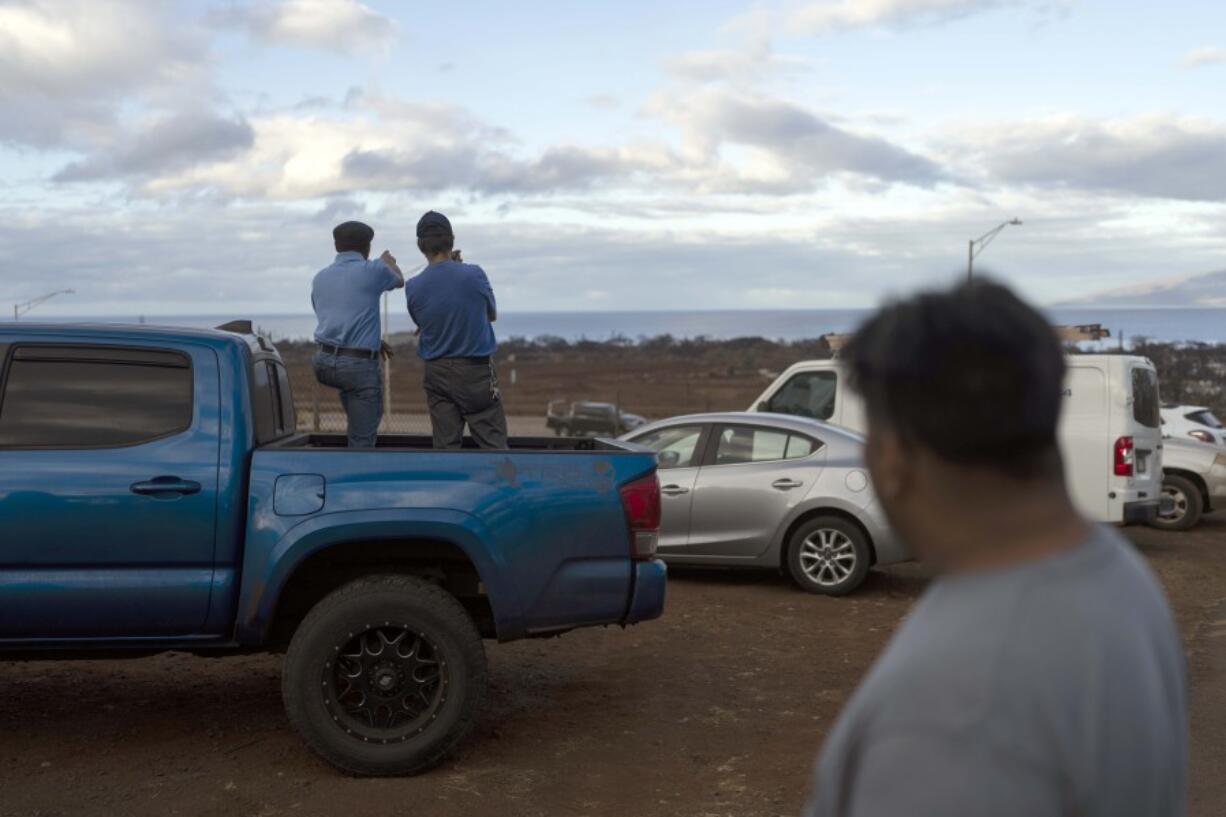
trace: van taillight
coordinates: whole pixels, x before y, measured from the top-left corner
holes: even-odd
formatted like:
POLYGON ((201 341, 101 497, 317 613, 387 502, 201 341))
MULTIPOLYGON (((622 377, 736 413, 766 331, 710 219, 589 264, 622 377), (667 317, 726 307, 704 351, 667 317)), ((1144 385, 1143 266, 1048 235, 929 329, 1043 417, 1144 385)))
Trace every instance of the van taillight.
POLYGON ((655 555, 661 516, 661 504, 659 482, 655 472, 649 475, 625 484, 619 490, 620 495, 629 528, 632 559, 643 560, 652 559, 655 555))
POLYGON ((1121 436, 1114 443, 1114 475, 1119 476, 1134 476, 1134 439, 1130 436, 1121 436))

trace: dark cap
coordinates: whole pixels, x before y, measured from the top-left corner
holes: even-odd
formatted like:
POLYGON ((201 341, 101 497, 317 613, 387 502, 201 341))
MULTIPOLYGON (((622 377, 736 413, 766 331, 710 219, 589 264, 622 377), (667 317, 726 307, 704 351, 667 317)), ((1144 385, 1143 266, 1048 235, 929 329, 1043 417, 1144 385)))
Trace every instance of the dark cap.
POLYGON ((435 211, 429 211, 422 216, 417 224, 416 235, 420 238, 452 236, 453 234, 450 221, 442 214, 435 211))

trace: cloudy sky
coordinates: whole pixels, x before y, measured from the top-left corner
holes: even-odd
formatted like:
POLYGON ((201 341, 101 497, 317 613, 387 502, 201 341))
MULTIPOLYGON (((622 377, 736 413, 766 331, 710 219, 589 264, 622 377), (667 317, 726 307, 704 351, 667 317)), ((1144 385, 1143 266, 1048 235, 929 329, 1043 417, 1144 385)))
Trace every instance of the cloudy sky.
POLYGON ((412 225, 426 208, 450 214, 466 258, 486 266, 506 311, 838 307, 872 305, 884 294, 942 281, 964 266, 967 240, 1016 215, 1026 222, 1003 233, 978 262, 1040 301, 1053 302, 1115 287, 1226 267, 1226 4, 1214 0, 654 0, 425 3, 342 0, 127 2, 120 0, 0 0, 0 303, 22 300, 68 285, 78 294, 41 307, 44 314, 114 315, 308 311, 309 277, 331 259, 330 227, 354 217, 374 225, 377 244, 416 264, 412 225))

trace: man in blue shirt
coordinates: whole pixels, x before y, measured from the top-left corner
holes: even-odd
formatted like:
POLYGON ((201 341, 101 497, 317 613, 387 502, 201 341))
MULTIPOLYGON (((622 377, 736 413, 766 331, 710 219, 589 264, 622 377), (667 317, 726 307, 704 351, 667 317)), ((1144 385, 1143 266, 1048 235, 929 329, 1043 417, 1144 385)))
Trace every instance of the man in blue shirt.
POLYGON ((433 431, 433 443, 436 448, 461 448, 465 423, 480 448, 504 448, 508 445, 506 420, 493 363, 496 344, 492 323, 497 317, 495 297, 486 274, 479 266, 466 264, 453 257, 454 235, 448 218, 432 210, 421 217, 417 226, 418 247, 429 262, 423 271, 405 284, 408 312, 420 330, 417 352, 425 362, 424 385, 433 431))
POLYGON ((403 276, 393 257, 386 249, 378 260, 368 260, 375 231, 363 222, 350 221, 339 225, 332 231, 337 255, 335 261, 315 275, 312 286, 312 302, 318 321, 315 337, 318 347, 314 360, 314 371, 320 383, 338 389, 347 418, 349 447, 374 447, 383 410, 383 385, 380 370, 381 340, 380 336, 379 299, 383 292, 404 286, 403 276))

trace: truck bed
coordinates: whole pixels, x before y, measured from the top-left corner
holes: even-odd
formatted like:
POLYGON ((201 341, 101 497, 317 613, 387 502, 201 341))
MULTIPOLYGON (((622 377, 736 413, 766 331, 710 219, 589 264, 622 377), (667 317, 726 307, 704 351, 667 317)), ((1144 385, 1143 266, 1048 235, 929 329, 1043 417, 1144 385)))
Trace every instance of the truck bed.
MULTIPOLYGON (((613 453, 644 450, 630 444, 600 438, 546 437, 525 436, 508 438, 508 449, 513 451, 566 452, 594 452, 613 453)), ((347 435, 340 433, 306 432, 295 434, 265 445, 263 449, 347 449, 347 435)), ((429 435, 398 434, 379 434, 375 450, 433 450, 432 439, 429 435)), ((481 451, 470 437, 464 437, 462 451, 481 451)))
POLYGON ((256 449, 250 461, 250 506, 260 510, 247 518, 239 623, 240 638, 258 640, 273 611, 264 607, 294 566, 314 552, 339 543, 360 543, 374 554, 389 546, 401 552, 437 552, 442 542, 473 565, 490 606, 498 639, 505 640, 596 624, 629 623, 659 614, 642 608, 642 599, 662 600, 663 566, 631 559, 631 544, 620 487, 655 473, 655 452, 635 444, 596 438, 511 437, 508 449, 479 449, 468 439, 463 450, 436 450, 426 435, 380 435, 376 448, 347 448, 345 434, 296 433, 256 449))

